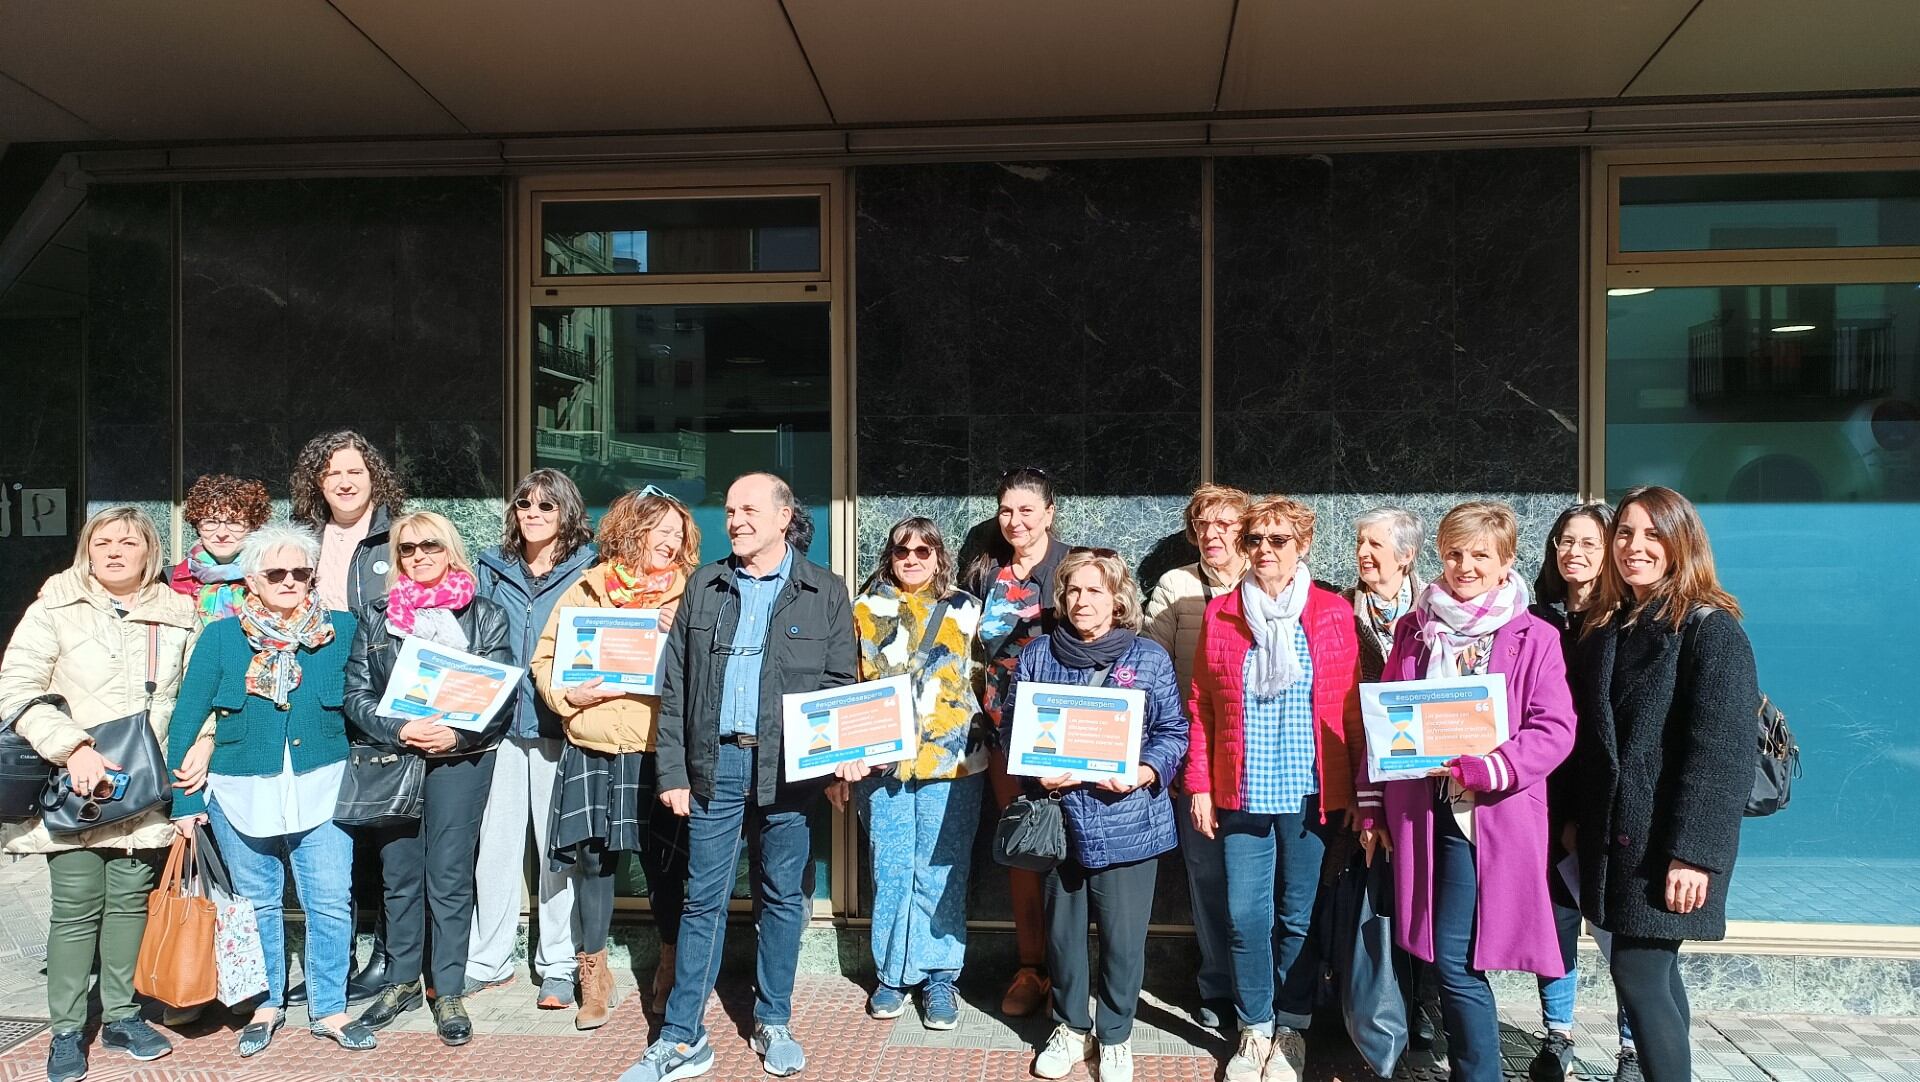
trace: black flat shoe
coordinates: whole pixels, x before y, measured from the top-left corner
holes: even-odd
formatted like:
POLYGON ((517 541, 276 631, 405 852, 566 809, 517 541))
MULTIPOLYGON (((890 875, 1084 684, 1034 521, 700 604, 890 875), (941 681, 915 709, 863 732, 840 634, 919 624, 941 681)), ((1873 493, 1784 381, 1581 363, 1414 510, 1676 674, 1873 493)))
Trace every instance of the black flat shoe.
POLYGON ((314 1037, 333 1041, 343 1048, 354 1051, 372 1050, 378 1045, 374 1032, 358 1021, 353 1021, 346 1024, 336 1031, 317 1023, 311 1025, 310 1032, 314 1037))
POLYGON ((287 990, 284 997, 284 1004, 288 1006, 302 1006, 308 1002, 308 986, 304 980, 287 990))
POLYGON ((249 1058, 265 1050, 270 1044, 273 1037, 285 1024, 286 1014, 284 1010, 276 1012, 276 1016, 271 1023, 251 1022, 243 1027, 237 1042, 237 1052, 243 1058, 249 1058))
POLYGON ((366 964, 350 976, 347 985, 347 1001, 351 1005, 376 997, 389 983, 389 961, 384 952, 376 947, 366 964))

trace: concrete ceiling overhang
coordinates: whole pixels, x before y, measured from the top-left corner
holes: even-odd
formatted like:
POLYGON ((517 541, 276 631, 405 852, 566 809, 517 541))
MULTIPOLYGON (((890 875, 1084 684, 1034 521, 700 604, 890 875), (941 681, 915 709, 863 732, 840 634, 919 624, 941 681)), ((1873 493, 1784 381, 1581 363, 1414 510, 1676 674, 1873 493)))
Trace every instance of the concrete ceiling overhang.
POLYGON ((975 0, 955 5, 903 0, 336 0, 0 0, 0 143, 46 141, 130 144, 825 129, 1211 117, 1245 119, 1331 109, 1469 110, 1484 104, 1835 96, 1920 88, 1920 4, 1912 0, 1597 0, 1577 4, 1516 0, 1342 0, 975 0))

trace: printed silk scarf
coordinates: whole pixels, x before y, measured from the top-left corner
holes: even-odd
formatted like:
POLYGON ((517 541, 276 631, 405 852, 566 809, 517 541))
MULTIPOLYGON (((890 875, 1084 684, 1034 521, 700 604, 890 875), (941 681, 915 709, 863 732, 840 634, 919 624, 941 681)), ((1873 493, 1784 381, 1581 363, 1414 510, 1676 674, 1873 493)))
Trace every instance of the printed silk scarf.
POLYGON ((299 686, 302 676, 296 653, 301 646, 314 651, 333 640, 335 632, 328 610, 310 598, 291 616, 283 619, 275 615, 257 597, 248 594, 238 616, 250 647, 254 652, 245 677, 246 691, 284 708, 292 691, 299 686))
POLYGON ((1531 599, 1527 588, 1519 576, 1509 573, 1506 583, 1467 603, 1454 598, 1439 581, 1424 588, 1415 610, 1427 618, 1420 636, 1430 649, 1424 676, 1429 679, 1453 677, 1471 673, 1477 664, 1477 644, 1526 611, 1531 599))
POLYGON ((1240 588, 1244 613, 1254 639, 1252 668, 1247 685, 1247 692, 1262 698, 1275 698, 1304 676, 1297 655, 1297 638, 1301 633, 1300 619, 1311 590, 1312 579, 1307 564, 1297 563, 1293 579, 1278 598, 1269 597, 1257 583, 1251 571, 1243 580, 1240 588))
POLYGON ((608 561, 604 585, 607 596, 616 608, 657 608, 672 589, 678 573, 674 568, 647 574, 635 574, 619 562, 608 561))
POLYGON ((389 591, 387 617, 389 625, 403 635, 414 635, 417 616, 421 610, 436 609, 457 610, 466 608, 475 598, 476 584, 472 573, 451 567, 438 583, 430 587, 424 586, 403 575, 399 576, 389 591))
POLYGON ((246 597, 244 577, 237 559, 221 564, 199 541, 190 547, 186 557, 187 569, 200 588, 194 595, 202 624, 240 614, 246 597))

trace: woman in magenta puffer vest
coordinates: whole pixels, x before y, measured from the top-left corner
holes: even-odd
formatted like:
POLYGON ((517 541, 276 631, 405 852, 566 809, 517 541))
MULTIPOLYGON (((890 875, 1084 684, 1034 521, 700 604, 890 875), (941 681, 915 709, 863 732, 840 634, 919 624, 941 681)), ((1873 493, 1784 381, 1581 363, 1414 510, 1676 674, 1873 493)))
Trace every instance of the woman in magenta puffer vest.
POLYGON ((1314 512, 1299 501, 1271 496, 1248 509, 1241 543, 1251 565, 1243 583, 1208 604, 1194 661, 1188 765, 1185 772, 1195 831, 1222 842, 1240 1039, 1225 1073, 1229 1082, 1294 1079, 1304 1070, 1304 1030, 1310 1021, 1319 972, 1306 945, 1325 849, 1322 826, 1341 831, 1355 798, 1348 746, 1359 739, 1358 641, 1352 606, 1330 589, 1313 584, 1305 559, 1313 541, 1314 512))
POLYGON ((1381 847, 1393 853, 1396 936, 1404 950, 1435 965, 1454 1082, 1498 1082, 1502 1075, 1498 1021, 1486 970, 1521 970, 1555 978, 1565 973, 1549 891, 1549 825, 1545 781, 1572 749, 1575 721, 1558 630, 1528 611, 1529 593, 1513 569, 1517 539, 1516 516, 1504 503, 1477 501, 1459 505, 1443 519, 1436 537, 1446 574, 1422 593, 1413 614, 1398 626, 1383 682, 1500 673, 1506 678, 1510 738, 1487 754, 1454 758, 1441 776, 1376 785, 1367 779, 1364 756, 1356 773, 1362 844, 1370 856, 1381 847))

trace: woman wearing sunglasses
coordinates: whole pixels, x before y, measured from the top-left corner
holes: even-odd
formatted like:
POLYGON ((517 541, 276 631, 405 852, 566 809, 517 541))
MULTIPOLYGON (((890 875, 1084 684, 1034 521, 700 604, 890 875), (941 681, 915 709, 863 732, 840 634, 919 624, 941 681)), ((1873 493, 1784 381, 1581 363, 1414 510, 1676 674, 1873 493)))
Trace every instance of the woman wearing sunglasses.
POLYGON ((1079 1062, 1097 1059, 1100 1082, 1131 1082, 1134 1074, 1130 1043, 1145 967, 1145 944, 1160 855, 1177 847, 1177 835, 1170 786, 1187 750, 1189 729, 1170 656, 1158 643, 1137 634, 1141 608, 1134 579, 1124 560, 1111 549, 1073 548, 1059 563, 1052 600, 1062 619, 1050 633, 1038 637, 1021 652, 1013 684, 1009 684, 1003 730, 1012 723, 1016 698, 1028 682, 1139 689, 1145 697, 1139 760, 1133 777, 1083 785, 1068 774, 1019 780, 1029 793, 1050 792, 1061 797, 1069 855, 1043 878, 1047 961, 1052 976, 1051 1005, 1056 1027, 1030 1069, 1038 1078, 1066 1078, 1079 1062), (1088 948, 1089 923, 1097 924, 1101 954, 1097 1012, 1088 1008, 1094 985, 1088 948))
MULTIPOLYGON (((874 890, 871 941, 878 982, 868 1004, 869 1015, 886 1020, 903 1014, 911 989, 922 986, 923 1023, 930 1029, 953 1029, 958 1023, 957 981, 965 954, 967 881, 983 795, 989 747, 974 682, 977 663, 971 647, 981 614, 978 599, 955 587, 954 560, 936 523, 924 517, 909 517, 892 526, 880 561, 853 605, 860 654, 860 680, 909 676, 919 730, 918 753, 853 786, 867 831, 874 890)), ((828 791, 836 806, 844 807, 851 787, 839 780, 828 791)))
MULTIPOLYGON (((481 875, 476 887, 476 905, 467 964, 469 991, 499 986, 513 980, 515 942, 523 894, 523 867, 529 827, 541 860, 532 899, 538 910, 538 942, 530 946, 531 971, 540 982, 536 1003, 541 1009, 568 1009, 575 1005, 576 950, 573 877, 545 863, 550 816, 565 739, 561 717, 538 696, 529 673, 509 706, 508 728, 496 750, 491 787, 482 824, 478 861, 481 868, 514 869, 516 874, 481 875)), ((514 664, 529 666, 539 638, 563 593, 597 557, 583 501, 572 480, 555 469, 538 469, 521 481, 506 512, 502 544, 481 553, 476 572, 478 596, 499 602, 507 617, 514 664)))
MULTIPOLYGON (((266 1048, 285 1019, 284 883, 290 871, 306 921, 304 963, 313 1033, 353 1050, 374 1048, 374 1034, 348 1019, 346 989, 352 942, 351 839, 332 821, 348 752, 343 712, 344 672, 356 622, 349 614, 329 611, 313 594, 320 544, 305 530, 276 523, 250 533, 238 557, 247 591, 239 616, 209 624, 194 652, 176 707, 183 717, 215 716, 212 753, 204 783, 178 783, 172 811, 183 833, 209 821, 238 892, 253 903, 267 966, 268 992, 238 1040, 239 1055, 254 1056, 266 1048)), ((169 763, 177 769, 196 740, 192 730, 179 730, 170 741, 169 763)))
POLYGON ((1319 975, 1316 957, 1305 950, 1325 852, 1324 830, 1342 828, 1355 800, 1349 749, 1362 743, 1358 693, 1359 646, 1352 606, 1337 593, 1314 583, 1306 561, 1314 538, 1315 514, 1305 503, 1283 497, 1267 497, 1248 508, 1240 542, 1251 567, 1239 586, 1207 604, 1192 686, 1190 752, 1185 775, 1194 830, 1221 841, 1225 868, 1239 1042, 1224 1075, 1229 1082, 1295 1082, 1304 1072, 1305 1040, 1319 975))
POLYGON ((375 599, 362 609, 346 674, 345 708, 358 740, 426 757, 422 816, 418 821, 380 829, 371 835, 380 847, 389 962, 388 981, 360 1016, 359 1024, 376 1031, 422 1003, 421 975, 428 976, 437 1035, 450 1047, 469 1042, 473 1027, 464 1005, 467 957, 474 908, 476 861, 480 827, 494 767, 494 747, 508 723, 510 710, 503 709, 474 732, 422 718, 403 720, 376 712, 406 639, 457 650, 503 664, 514 662, 506 614, 498 603, 476 596, 476 583, 462 543, 450 522, 434 512, 413 512, 395 519, 391 530, 396 566, 386 595, 375 599))
MULTIPOLYGON (((559 630, 556 612, 543 629, 532 659, 532 677, 546 705, 560 716, 567 740, 560 767, 560 790, 552 803, 546 856, 556 871, 578 870, 579 952, 577 958, 580 1006, 574 1024, 583 1031, 605 1025, 612 1007, 613 979, 605 952, 615 895, 615 876, 623 853, 635 853, 644 874, 661 952, 651 984, 652 1001, 662 1009, 671 990, 687 872, 686 818, 660 813, 654 802, 657 696, 629 694, 595 679, 571 688, 556 682, 555 660, 559 630)), ((700 533, 686 507, 670 497, 651 489, 618 497, 601 520, 598 536, 599 561, 577 577, 555 608, 589 607, 661 610, 661 631, 670 627, 689 575, 699 566, 700 533)))

